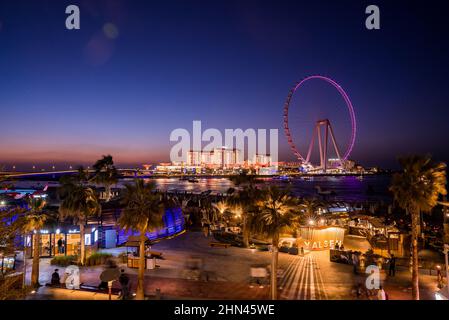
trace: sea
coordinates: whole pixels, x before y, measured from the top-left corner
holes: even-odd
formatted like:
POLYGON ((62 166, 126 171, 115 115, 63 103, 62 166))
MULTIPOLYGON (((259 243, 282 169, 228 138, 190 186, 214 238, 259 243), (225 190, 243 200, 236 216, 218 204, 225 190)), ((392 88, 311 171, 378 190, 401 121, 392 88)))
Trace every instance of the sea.
MULTIPOLYGON (((391 179, 391 175, 385 174, 377 175, 351 176, 323 176, 293 177, 287 180, 283 180, 273 177, 259 177, 257 184, 259 187, 275 185, 285 188, 289 188, 294 195, 301 197, 315 197, 329 201, 358 203, 365 202, 388 202, 392 201, 392 197, 388 190, 391 179), (317 191, 321 188, 321 192, 317 191)), ((185 180, 181 180, 177 177, 159 178, 144 178, 148 181, 154 181, 157 189, 162 191, 177 192, 200 193, 209 191, 213 194, 223 194, 227 192, 229 188, 238 188, 227 177, 198 177, 196 182, 192 182, 185 180)), ((14 181, 15 188, 20 188, 43 189, 47 184, 51 185, 57 183, 57 179, 51 179, 19 179, 14 181)), ((125 184, 132 183, 134 178, 125 178, 120 179, 116 187, 123 187, 125 184)))

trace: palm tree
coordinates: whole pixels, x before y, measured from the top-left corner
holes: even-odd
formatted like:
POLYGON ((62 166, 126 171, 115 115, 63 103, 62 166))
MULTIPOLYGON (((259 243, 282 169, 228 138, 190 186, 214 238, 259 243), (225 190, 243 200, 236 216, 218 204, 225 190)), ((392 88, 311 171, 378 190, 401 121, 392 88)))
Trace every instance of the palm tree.
POLYGON ((82 266, 85 262, 85 226, 89 218, 101 214, 101 206, 94 190, 81 184, 72 183, 70 181, 61 187, 62 192, 64 196, 59 209, 59 215, 61 220, 68 218, 72 219, 73 223, 78 224, 80 229, 80 253, 79 260, 82 266))
POLYGON ((76 179, 81 183, 87 182, 89 180, 90 174, 89 176, 89 171, 82 166, 79 166, 77 169, 77 174, 76 179))
POLYGON ((300 208, 302 208, 305 214, 300 216, 302 217, 301 222, 305 224, 309 224, 309 225, 315 222, 316 217, 316 213, 320 207, 321 206, 321 202, 314 198, 306 198, 302 200, 300 204, 300 208))
POLYGON ((164 226, 163 220, 164 208, 164 202, 161 196, 154 192, 155 187, 154 183, 150 183, 146 184, 143 180, 136 180, 134 185, 126 185, 126 189, 123 198, 124 208, 118 221, 119 225, 127 231, 139 232, 140 241, 139 252, 139 266, 136 299, 140 300, 144 300, 144 282, 145 260, 145 243, 147 239, 146 233, 157 230, 164 226))
POLYGON ((25 219, 23 227, 23 231, 26 233, 34 233, 33 238, 33 257, 32 264, 31 283, 33 287, 39 287, 39 275, 40 253, 40 231, 44 226, 47 219, 47 215, 43 211, 46 204, 45 200, 41 198, 35 198, 31 197, 26 201, 28 202, 29 210, 24 217, 25 219))
POLYGON ((261 190, 257 189, 253 184, 250 184, 245 186, 236 192, 233 196, 229 197, 229 202, 231 205, 230 210, 235 214, 240 216, 242 220, 242 225, 243 247, 249 247, 249 241, 251 237, 251 225, 254 219, 255 213, 257 210, 257 201, 261 199, 262 194, 261 190))
POLYGON ((93 181, 104 186, 105 190, 106 197, 105 199, 107 203, 110 200, 111 196, 111 186, 117 183, 118 179, 118 172, 114 164, 113 159, 111 155, 107 155, 102 157, 102 159, 97 160, 93 167, 95 171, 93 178, 93 181))
POLYGON ((288 189, 281 189, 276 186, 270 186, 268 189, 264 190, 265 195, 263 199, 258 202, 259 212, 257 218, 258 223, 253 224, 254 230, 272 239, 272 251, 271 274, 271 298, 275 301, 277 298, 277 273, 278 259, 279 239, 281 231, 286 227, 290 227, 296 223, 297 216, 295 215, 294 210, 297 204, 296 199, 291 196, 288 189))
POLYGON ((446 165, 443 163, 433 163, 430 156, 410 156, 412 157, 403 158, 399 160, 402 167, 402 171, 393 175, 390 191, 394 193, 394 199, 401 208, 405 209, 406 213, 411 215, 412 227, 412 294, 414 300, 419 300, 419 281, 418 274, 419 270, 418 263, 418 238, 420 231, 420 218, 421 212, 429 212, 436 206, 439 195, 446 195, 446 165))
POLYGON ((216 220, 218 220, 220 221, 224 219, 224 215, 229 212, 230 207, 228 203, 227 202, 223 200, 216 203, 212 203, 213 208, 215 209, 218 214, 218 216, 216 220))

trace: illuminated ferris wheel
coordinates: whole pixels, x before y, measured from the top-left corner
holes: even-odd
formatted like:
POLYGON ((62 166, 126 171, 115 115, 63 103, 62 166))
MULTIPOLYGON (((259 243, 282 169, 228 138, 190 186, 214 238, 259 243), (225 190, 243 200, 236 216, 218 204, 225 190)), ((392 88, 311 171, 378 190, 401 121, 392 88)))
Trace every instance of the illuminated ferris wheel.
POLYGON ((284 131, 291 149, 297 158, 304 164, 311 164, 310 161, 312 151, 317 139, 319 149, 320 163, 320 168, 325 171, 327 170, 327 162, 328 146, 329 136, 335 152, 337 156, 337 160, 341 163, 349 158, 350 155, 354 146, 356 135, 356 120, 353 106, 347 94, 340 85, 330 78, 318 75, 313 75, 305 78, 296 84, 290 91, 284 105, 284 113, 283 117, 284 121, 284 131), (347 148, 343 154, 340 152, 334 133, 331 123, 328 119, 323 119, 316 122, 306 157, 301 154, 296 146, 291 134, 289 126, 289 109, 292 98, 298 91, 304 83, 313 79, 323 80, 333 86, 339 93, 344 100, 348 110, 351 124, 351 133, 349 142, 347 148))

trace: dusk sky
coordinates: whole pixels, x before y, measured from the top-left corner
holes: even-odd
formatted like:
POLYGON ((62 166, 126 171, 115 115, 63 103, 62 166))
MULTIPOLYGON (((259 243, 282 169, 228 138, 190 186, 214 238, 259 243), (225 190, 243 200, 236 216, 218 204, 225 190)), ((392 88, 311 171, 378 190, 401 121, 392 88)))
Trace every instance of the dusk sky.
MULTIPOLYGON (((137 165, 169 160, 170 132, 177 128, 192 129, 192 120, 201 120, 204 128, 266 128, 279 128, 280 160, 294 160, 283 132, 283 105, 291 86, 308 75, 321 74, 336 80, 349 95, 355 108, 358 130, 354 149, 351 158, 366 166, 394 167, 398 154, 429 153, 439 160, 449 161, 448 109, 449 42, 448 1, 269 1, 229 0, 189 1, 85 1, 1 0, 0 5, 0 164, 28 166, 34 164, 91 164, 103 154, 112 154, 119 165, 137 165), (81 30, 65 29, 65 7, 70 4, 79 5, 81 13, 81 30), (378 4, 381 14, 381 30, 365 29, 365 7, 370 4, 378 4)), ((349 138, 349 116, 341 99, 330 85, 311 82, 295 97, 292 114, 298 132, 310 132, 314 121, 324 117, 335 123, 337 140, 343 149, 349 138)), ((306 145, 307 138, 298 137, 298 145, 306 145)))

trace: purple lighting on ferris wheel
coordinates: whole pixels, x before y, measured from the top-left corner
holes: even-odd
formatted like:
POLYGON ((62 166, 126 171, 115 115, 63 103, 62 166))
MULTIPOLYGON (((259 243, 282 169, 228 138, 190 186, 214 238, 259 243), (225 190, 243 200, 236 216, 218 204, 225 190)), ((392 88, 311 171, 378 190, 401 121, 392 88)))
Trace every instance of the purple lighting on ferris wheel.
POLYGON ((318 79, 323 80, 329 83, 337 89, 340 94, 343 98, 347 106, 350 115, 351 123, 351 136, 350 140, 349 145, 342 159, 343 160, 347 160, 354 146, 356 134, 356 120, 353 106, 347 94, 339 84, 330 78, 318 75, 314 75, 306 77, 302 80, 290 91, 284 106, 284 130, 288 140, 289 145, 294 153, 300 160, 305 161, 304 157, 300 154, 295 145, 291 136, 290 131, 288 124, 288 112, 291 99, 295 92, 307 81, 313 79, 318 79))

